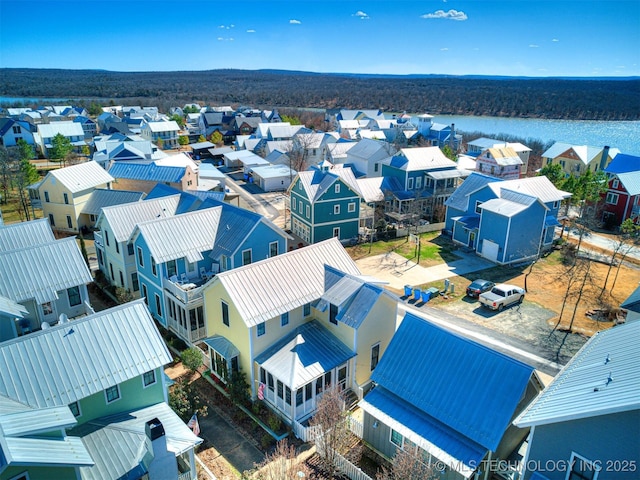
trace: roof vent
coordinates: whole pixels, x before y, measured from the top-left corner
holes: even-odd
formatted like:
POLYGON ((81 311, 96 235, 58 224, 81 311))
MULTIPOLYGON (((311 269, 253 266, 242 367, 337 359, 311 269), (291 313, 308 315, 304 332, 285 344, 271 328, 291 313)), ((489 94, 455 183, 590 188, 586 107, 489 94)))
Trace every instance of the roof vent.
POLYGON ((68 322, 69 321, 68 317, 65 313, 61 313, 59 316, 59 324, 63 324, 68 322))
POLYGON ((44 330, 48 329, 50 328, 50 324, 47 322, 42 322, 41 325, 41 329, 44 330))

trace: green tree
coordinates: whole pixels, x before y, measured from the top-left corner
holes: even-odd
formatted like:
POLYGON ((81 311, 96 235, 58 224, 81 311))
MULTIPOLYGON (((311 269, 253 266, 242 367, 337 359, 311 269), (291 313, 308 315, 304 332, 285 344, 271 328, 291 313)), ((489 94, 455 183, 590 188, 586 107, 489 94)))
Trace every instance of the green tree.
POLYGON ((156 146, 157 145, 159 149, 163 149, 164 141, 162 138, 158 138, 156 142, 156 146))
POLYGON ((85 242, 82 234, 80 234, 78 238, 81 253, 86 264, 89 269, 90 265, 86 248, 85 242))
POLYGON ((179 126, 182 130, 183 129, 185 125, 185 121, 183 117, 181 115, 177 114, 174 114, 170 116, 170 120, 172 120, 176 122, 179 126))
POLYGON ((203 363, 202 354, 200 350, 196 347, 191 347, 181 352, 180 357, 183 364, 191 373, 195 373, 202 364, 203 363))
POLYGON ((186 135, 180 135, 178 139, 178 143, 182 146, 187 146, 189 143, 189 137, 186 135))
POLYGON ((561 164, 546 164, 539 172, 538 176, 546 176, 551 182, 557 188, 561 189, 563 184, 565 180, 565 176, 561 164))
POLYGON ((51 142, 52 147, 49 151, 49 158, 54 161, 61 162, 64 167, 66 162, 66 161, 73 149, 73 145, 69 139, 60 133, 57 133, 53 138, 51 142))
POLYGON ((96 117, 102 114, 103 112, 102 106, 98 103, 92 101, 87 109, 87 110, 90 116, 96 117))
POLYGON ((198 143, 201 143, 206 141, 206 140, 205 136, 201 134, 198 138, 198 143))
POLYGON ((90 149, 88 145, 83 145, 81 149, 82 154, 87 157, 91 154, 90 149))
POLYGON ((183 111, 185 114, 194 113, 199 113, 201 109, 195 106, 186 106, 183 110, 183 111))
POLYGON ((246 374, 241 370, 236 371, 232 371, 228 384, 228 391, 230 399, 235 403, 246 406, 248 406, 250 402, 249 389, 249 385, 246 378, 246 374))
POLYGON ((284 113, 281 117, 283 122, 289 122, 291 126, 292 125, 300 125, 302 124, 299 118, 292 116, 284 115, 284 113))
POLYGON ((29 207, 30 207, 30 202, 27 187, 40 180, 37 170, 30 161, 34 157, 33 147, 25 142, 24 138, 17 141, 18 151, 18 167, 13 179, 13 185, 17 190, 25 220, 30 220, 31 218, 29 207))
POLYGON ((207 413, 207 401, 201 397, 198 391, 192 383, 189 383, 183 379, 179 379, 170 389, 169 394, 169 406, 186 424, 193 414, 197 411, 199 416, 204 417, 207 413))
POLYGON ((453 161, 457 161, 457 157, 455 153, 452 148, 448 145, 445 145, 442 149, 443 154, 449 159, 453 161))
POLYGON ((216 145, 218 145, 222 142, 223 138, 221 133, 217 130, 216 130, 210 135, 209 140, 210 142, 216 145))

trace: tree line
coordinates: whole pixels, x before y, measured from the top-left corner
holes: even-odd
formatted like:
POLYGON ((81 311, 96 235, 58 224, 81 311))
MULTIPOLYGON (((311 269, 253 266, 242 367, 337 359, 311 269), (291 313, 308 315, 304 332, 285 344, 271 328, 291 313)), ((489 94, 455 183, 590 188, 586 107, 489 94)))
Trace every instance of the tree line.
POLYGON ((444 76, 364 76, 277 71, 224 70, 173 72, 115 72, 92 70, 0 69, 0 96, 43 98, 98 99, 103 103, 155 105, 167 112, 171 106, 194 102, 237 106, 250 105, 258 108, 307 107, 330 109, 380 109, 386 112, 400 112, 440 114, 586 120, 640 120, 640 79, 618 79, 503 78, 444 76))

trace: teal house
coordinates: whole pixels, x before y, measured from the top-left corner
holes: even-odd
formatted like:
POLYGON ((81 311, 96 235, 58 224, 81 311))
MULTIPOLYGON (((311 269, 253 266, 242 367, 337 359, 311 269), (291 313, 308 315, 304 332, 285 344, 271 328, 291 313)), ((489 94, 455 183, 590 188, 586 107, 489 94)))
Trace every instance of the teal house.
POLYGON ((307 171, 299 172, 288 190, 290 202, 292 232, 306 242, 312 244, 334 237, 344 242, 358 236, 359 230, 361 193, 351 168, 334 167, 322 169, 314 167, 307 171))

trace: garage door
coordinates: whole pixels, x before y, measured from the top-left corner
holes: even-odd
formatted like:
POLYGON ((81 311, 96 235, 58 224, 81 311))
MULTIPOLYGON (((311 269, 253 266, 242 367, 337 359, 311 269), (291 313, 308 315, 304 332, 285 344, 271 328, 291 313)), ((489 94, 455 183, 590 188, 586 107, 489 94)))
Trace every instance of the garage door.
POLYGON ((488 259, 492 261, 496 261, 498 256, 499 246, 498 244, 488 240, 484 239, 482 247, 482 255, 488 259))

